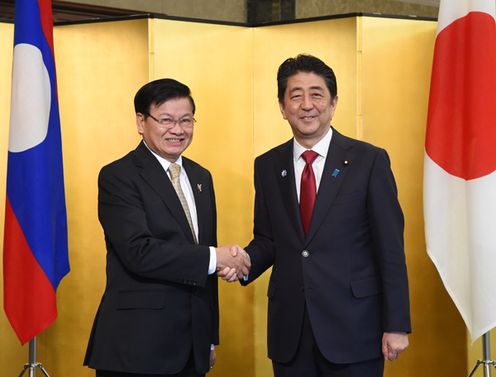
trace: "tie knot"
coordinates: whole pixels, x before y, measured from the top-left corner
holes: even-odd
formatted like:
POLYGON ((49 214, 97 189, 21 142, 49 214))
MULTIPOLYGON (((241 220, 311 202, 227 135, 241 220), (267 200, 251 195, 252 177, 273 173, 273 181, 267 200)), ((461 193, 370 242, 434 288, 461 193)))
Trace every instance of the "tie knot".
POLYGON ((171 178, 174 180, 178 178, 180 173, 181 167, 181 166, 175 163, 171 163, 169 166, 169 171, 171 175, 171 178))
POLYGON ((301 156, 305 160, 306 164, 311 165, 312 165, 315 160, 318 156, 318 153, 312 150, 308 150, 304 152, 303 152, 301 156))

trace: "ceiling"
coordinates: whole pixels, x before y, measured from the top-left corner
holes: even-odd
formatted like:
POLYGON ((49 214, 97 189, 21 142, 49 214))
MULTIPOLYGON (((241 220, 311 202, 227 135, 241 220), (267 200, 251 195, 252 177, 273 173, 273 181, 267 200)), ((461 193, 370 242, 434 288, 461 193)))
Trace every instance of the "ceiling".
MULTIPOLYGON (((146 12, 133 10, 94 5, 74 3, 63 1, 52 1, 52 10, 54 22, 55 23, 77 21, 95 20, 129 16, 139 14, 146 14, 146 12)), ((13 22, 15 13, 15 0, 0 0, 0 19, 9 22, 13 22)))
MULTIPOLYGON (((302 5, 305 10, 313 1, 292 0, 218 0, 205 4, 203 0, 181 0, 182 3, 168 3, 184 8, 183 13, 177 16, 205 19, 216 20, 223 23, 228 19, 219 17, 219 11, 228 5, 232 8, 239 8, 238 19, 232 21, 242 24, 257 25, 278 21, 289 21, 299 18, 295 13, 295 8, 302 5), (207 10, 213 13, 208 15, 203 11, 207 10)), ((168 0, 78 0, 84 3, 52 0, 52 6, 54 23, 60 23, 90 21, 120 18, 148 14, 164 15, 164 9, 169 13, 164 7, 158 8, 159 3, 165 4, 168 0), (121 5, 126 6, 133 9, 124 9, 121 5)), ((341 1, 326 2, 334 5, 335 11, 345 9, 344 13, 354 12, 361 9, 366 13, 382 14, 405 14, 400 11, 392 13, 390 9, 409 9, 406 14, 417 14, 417 16, 436 16, 439 0, 345 0, 341 1), (427 8, 429 14, 422 14, 427 8), (350 5, 354 3, 354 8, 350 5)), ((13 22, 15 11, 15 0, 0 0, 0 20, 4 22, 13 22)), ((314 13, 313 17, 322 15, 314 13)))

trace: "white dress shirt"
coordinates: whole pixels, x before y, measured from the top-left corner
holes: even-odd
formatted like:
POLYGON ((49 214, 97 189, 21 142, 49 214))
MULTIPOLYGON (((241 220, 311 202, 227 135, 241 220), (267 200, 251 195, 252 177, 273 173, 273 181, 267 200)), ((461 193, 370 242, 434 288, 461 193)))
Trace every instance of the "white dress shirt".
MULTIPOLYGON (((195 201, 193 191, 189 180, 186 172, 182 165, 182 155, 174 162, 181 166, 179 179, 181 187, 187 202, 196 238, 198 240, 198 220, 195 201)), ((215 273, 216 269, 217 259, 215 247, 210 246, 210 257, 208 273, 209 275, 215 273)), ((172 163, 157 154, 148 147, 145 142, 144 142, 147 147, 153 155, 154 155, 165 171, 170 179, 172 179, 169 170, 169 165, 172 163)))
MULTIPOLYGON (((316 182, 316 187, 317 193, 319 188, 322 175, 332 136, 332 128, 329 126, 329 130, 323 138, 315 145, 310 149, 319 154, 312 164, 316 182)), ((300 194, 301 176, 306 163, 302 156, 303 152, 309 150, 299 144, 296 139, 294 139, 293 148, 293 156, 295 180, 298 203, 300 199, 300 194)))

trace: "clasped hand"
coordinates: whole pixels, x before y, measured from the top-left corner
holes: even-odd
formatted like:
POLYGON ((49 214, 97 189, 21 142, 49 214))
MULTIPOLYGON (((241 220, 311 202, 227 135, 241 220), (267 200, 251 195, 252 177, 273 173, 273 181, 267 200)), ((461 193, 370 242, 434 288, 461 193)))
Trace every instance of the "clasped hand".
POLYGON ((251 267, 251 264, 249 256, 240 246, 236 245, 220 246, 216 248, 217 256, 217 275, 226 281, 231 282, 236 281, 248 275, 251 267))
POLYGON ((407 348, 409 344, 408 336, 406 333, 398 332, 386 332, 383 334, 382 345, 382 349, 385 360, 392 361, 396 360, 399 356, 401 352, 407 348))

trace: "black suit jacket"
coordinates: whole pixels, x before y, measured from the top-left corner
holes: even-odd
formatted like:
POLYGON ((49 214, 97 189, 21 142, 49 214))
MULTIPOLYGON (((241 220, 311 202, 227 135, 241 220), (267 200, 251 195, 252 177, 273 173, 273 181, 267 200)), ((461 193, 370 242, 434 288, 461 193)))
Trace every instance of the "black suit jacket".
POLYGON ((369 144, 346 137, 334 130, 318 192, 308 235, 304 235, 299 213, 299 208, 295 186, 292 139, 255 159, 255 201, 254 238, 247 248, 252 262, 248 283, 254 280, 268 268, 273 266, 268 289, 268 350, 270 358, 278 362, 288 362, 297 350, 305 305, 306 306, 319 349, 329 361, 337 363, 353 363, 381 356, 381 339, 384 331, 410 331, 408 287, 403 244, 404 219, 397 198, 397 190, 386 152, 369 144))
POLYGON ((99 219, 104 231, 107 250, 107 282, 104 294, 94 322, 84 363, 95 369, 152 374, 175 374, 184 367, 192 351, 198 372, 206 372, 209 368, 210 344, 218 344, 218 301, 217 278, 215 274, 208 276, 209 246, 216 246, 216 211, 213 185, 210 173, 195 162, 183 157, 183 163, 194 193, 199 225, 199 244, 195 245, 186 217, 170 180, 160 164, 143 143, 124 157, 102 168, 99 177, 99 194, 98 207, 99 219))

